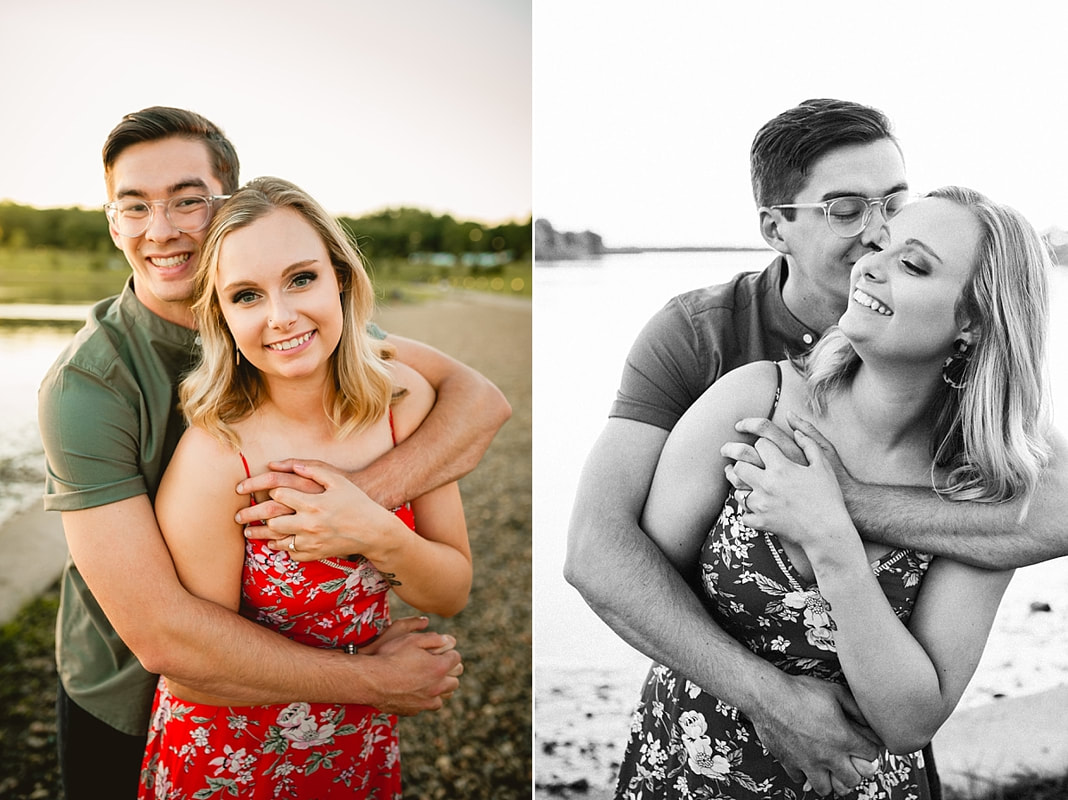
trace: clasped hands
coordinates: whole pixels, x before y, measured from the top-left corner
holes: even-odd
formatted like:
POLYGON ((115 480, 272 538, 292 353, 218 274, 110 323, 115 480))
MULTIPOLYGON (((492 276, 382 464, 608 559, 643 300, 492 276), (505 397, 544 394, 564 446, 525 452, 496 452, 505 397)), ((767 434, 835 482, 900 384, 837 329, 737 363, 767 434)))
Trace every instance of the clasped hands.
POLYGON ((755 529, 769 531, 807 550, 808 546, 819 545, 828 529, 833 529, 836 521, 849 523, 841 487, 855 482, 843 465, 834 447, 812 423, 791 412, 787 418, 792 430, 787 431, 765 418, 745 418, 734 426, 738 432, 756 437, 754 444, 733 441, 722 446, 720 454, 734 463, 725 466, 725 474, 732 487, 745 524, 755 529))
POLYGON ((376 551, 387 544, 382 534, 393 515, 373 500, 341 471, 321 461, 291 459, 269 464, 269 471, 241 481, 237 487, 238 494, 268 493, 270 499, 241 509, 235 520, 246 527, 245 536, 250 539, 265 539, 272 550, 287 550, 295 561, 312 561, 327 558, 343 558, 358 552, 373 562, 376 551))

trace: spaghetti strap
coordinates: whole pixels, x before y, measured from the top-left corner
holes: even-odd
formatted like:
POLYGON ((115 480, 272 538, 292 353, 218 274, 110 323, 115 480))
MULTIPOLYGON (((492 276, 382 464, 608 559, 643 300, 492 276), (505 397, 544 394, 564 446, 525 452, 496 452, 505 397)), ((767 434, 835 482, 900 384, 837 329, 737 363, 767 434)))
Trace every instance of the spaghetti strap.
POLYGON ((777 362, 773 362, 776 370, 777 382, 773 400, 769 413, 767 415, 767 419, 772 419, 775 413, 781 395, 782 383, 782 372, 780 364, 777 362))
POLYGON ((251 477, 250 469, 247 461, 243 453, 238 452, 240 457, 246 474, 246 479, 251 477))
POLYGON ((395 433, 393 416, 392 411, 392 406, 388 410, 388 414, 389 422, 391 433, 391 437, 393 445, 396 446, 396 437, 395 433))

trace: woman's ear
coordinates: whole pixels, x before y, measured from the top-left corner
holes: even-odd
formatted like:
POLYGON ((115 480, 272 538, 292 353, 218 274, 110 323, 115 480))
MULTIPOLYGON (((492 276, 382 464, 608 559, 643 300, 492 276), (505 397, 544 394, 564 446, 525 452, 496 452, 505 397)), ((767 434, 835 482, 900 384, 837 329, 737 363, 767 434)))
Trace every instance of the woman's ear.
POLYGON ((776 251, 785 255, 790 252, 787 244, 783 238, 780 230, 781 212, 775 212, 766 207, 758 208, 760 232, 763 238, 776 251))
POLYGON ((966 320, 959 330, 958 338, 964 341, 969 348, 974 346, 980 340, 981 328, 977 324, 973 324, 970 320, 966 320))

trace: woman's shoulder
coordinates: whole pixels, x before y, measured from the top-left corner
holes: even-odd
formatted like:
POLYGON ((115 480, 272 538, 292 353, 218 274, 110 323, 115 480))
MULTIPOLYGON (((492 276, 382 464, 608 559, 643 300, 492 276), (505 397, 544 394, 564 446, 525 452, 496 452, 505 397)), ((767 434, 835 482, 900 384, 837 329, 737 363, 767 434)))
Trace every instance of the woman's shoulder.
POLYGON ((748 416, 755 416, 767 414, 782 387, 786 373, 793 371, 788 361, 779 362, 766 360, 747 363, 731 370, 720 377, 706 390, 705 395, 712 394, 714 402, 721 403, 728 401, 735 404, 744 406, 753 412, 748 416))
POLYGON ((232 464, 235 469, 240 467, 241 461, 240 453, 237 447, 202 427, 194 425, 187 428, 180 439, 168 467, 168 471, 180 468, 193 471, 199 470, 213 474, 218 474, 232 464))
POLYGON ((394 391, 391 408, 395 438, 399 442, 407 438, 422 422, 430 412, 436 400, 434 389, 420 373, 403 363, 392 359, 388 363, 393 379, 394 391))

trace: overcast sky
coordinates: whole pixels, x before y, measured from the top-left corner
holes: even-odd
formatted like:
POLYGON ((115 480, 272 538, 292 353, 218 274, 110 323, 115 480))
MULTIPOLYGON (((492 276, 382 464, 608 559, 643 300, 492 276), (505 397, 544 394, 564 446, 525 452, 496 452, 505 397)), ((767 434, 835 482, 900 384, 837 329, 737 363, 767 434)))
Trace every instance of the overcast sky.
POLYGON ((809 97, 839 97, 877 106, 894 120, 913 188, 928 189, 951 183, 968 185, 1021 210, 1040 230, 1057 224, 1068 229, 1068 9, 1051 1, 1010 3, 928 2, 867 3, 717 2, 538 0, 534 2, 535 212, 563 230, 593 229, 610 245, 760 244, 748 173, 748 150, 755 131, 769 118, 809 97))
POLYGON ((178 3, 125 3, 120 0, 0 0, 0 67, 4 88, 0 102, 0 198, 43 207, 102 204, 105 200, 100 151, 107 134, 125 113, 155 104, 193 108, 221 126, 239 150, 243 181, 266 173, 283 177, 304 187, 334 213, 359 214, 389 206, 409 205, 477 220, 527 219, 531 212, 531 0, 184 0, 178 3))

